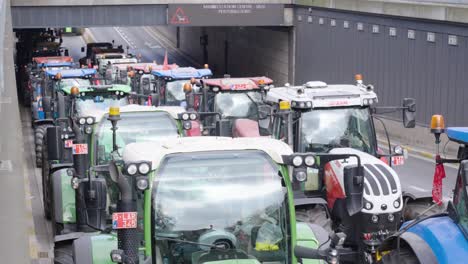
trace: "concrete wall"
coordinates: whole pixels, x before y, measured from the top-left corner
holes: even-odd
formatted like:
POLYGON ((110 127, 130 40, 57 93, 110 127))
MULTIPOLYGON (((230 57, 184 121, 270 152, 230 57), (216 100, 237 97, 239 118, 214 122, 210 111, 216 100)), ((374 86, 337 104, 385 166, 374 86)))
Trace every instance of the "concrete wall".
MULTIPOLYGON (((289 75, 290 56, 289 43, 292 29, 287 27, 275 28, 243 27, 180 27, 180 50, 201 64, 208 63, 213 71, 218 77, 228 72, 232 77, 247 76, 264 75, 273 79, 277 85, 282 85, 286 82, 290 82, 292 78, 289 75), (208 34, 208 40, 207 53, 208 61, 204 61, 203 47, 200 44, 200 37, 204 34, 208 34), (225 55, 225 49, 226 43, 228 47, 227 58, 225 55)), ((156 27, 157 30, 173 43, 176 43, 177 39, 176 35, 177 29, 174 27, 156 27)))

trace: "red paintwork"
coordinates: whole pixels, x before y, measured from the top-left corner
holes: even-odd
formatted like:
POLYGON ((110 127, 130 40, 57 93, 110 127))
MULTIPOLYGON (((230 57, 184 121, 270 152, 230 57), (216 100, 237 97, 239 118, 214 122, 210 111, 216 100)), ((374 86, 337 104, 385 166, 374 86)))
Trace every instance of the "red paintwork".
POLYGON ((33 58, 33 62, 40 64, 46 63, 50 63, 69 62, 73 62, 73 58, 69 56, 53 56, 51 57, 35 57, 33 58))
POLYGON ((272 79, 265 77, 246 77, 244 78, 230 78, 210 79, 202 80, 203 84, 207 86, 212 86, 219 87, 223 91, 229 91, 233 90, 237 91, 250 90, 254 90, 259 89, 258 82, 263 79, 265 85, 269 85, 273 83, 272 79))
MULTIPOLYGON (((128 70, 126 69, 131 68, 134 70, 139 71, 141 70, 145 72, 143 73, 150 73, 150 69, 149 69, 151 66, 151 70, 163 70, 164 66, 153 63, 127 63, 125 64, 115 64, 115 68, 116 67, 121 70, 128 70)), ((176 64, 170 64, 172 65, 167 65, 171 70, 180 67, 176 64)))
POLYGON ((233 123, 232 129, 233 135, 233 137, 260 137, 258 122, 253 120, 247 119, 236 119, 233 123))
MULTIPOLYGON (((379 159, 385 163, 385 164, 389 165, 389 161, 387 157, 382 157, 379 159)), ((380 148, 377 149, 377 154, 383 155, 384 153, 384 151, 380 148)))
POLYGON ((191 123, 191 129, 187 130, 186 131, 186 136, 191 137, 197 136, 201 136, 200 125, 201 124, 197 121, 190 121, 191 123))
POLYGON ((332 209, 336 200, 341 198, 345 198, 345 194, 332 167, 330 162, 325 165, 324 170, 324 179, 327 192, 327 200, 328 206, 331 210, 332 209))

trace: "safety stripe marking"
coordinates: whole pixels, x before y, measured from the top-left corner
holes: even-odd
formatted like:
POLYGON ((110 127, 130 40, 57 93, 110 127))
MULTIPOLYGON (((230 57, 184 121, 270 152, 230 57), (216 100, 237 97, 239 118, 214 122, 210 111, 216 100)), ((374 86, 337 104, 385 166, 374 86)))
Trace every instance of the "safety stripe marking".
POLYGON ((381 195, 380 194, 380 191, 376 181, 375 179, 367 169, 364 170, 364 175, 366 180, 369 184, 371 188, 373 194, 377 196, 381 195))
POLYGON ((365 168, 369 170, 377 179, 381 187, 383 195, 389 195, 390 191, 388 185, 388 184, 384 178, 383 174, 373 167, 373 165, 368 164, 364 164, 365 168))
POLYGON ((391 186, 392 193, 396 193, 398 191, 396 182, 391 172, 384 166, 380 164, 376 164, 375 166, 386 176, 390 184, 390 188, 391 186))

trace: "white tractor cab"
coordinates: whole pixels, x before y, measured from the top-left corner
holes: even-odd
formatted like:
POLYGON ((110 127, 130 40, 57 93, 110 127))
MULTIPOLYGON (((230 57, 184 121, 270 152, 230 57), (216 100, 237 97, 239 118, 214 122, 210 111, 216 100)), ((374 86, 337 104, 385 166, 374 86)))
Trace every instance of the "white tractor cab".
POLYGON ((51 217, 54 235, 59 235, 70 231, 84 232, 88 230, 85 226, 100 227, 105 225, 118 200, 118 193, 115 186, 109 183, 108 175, 90 168, 106 165, 112 158, 112 153, 123 153, 128 144, 140 142, 155 142, 164 141, 181 137, 200 135, 199 128, 195 127, 195 134, 191 132, 192 127, 180 118, 185 113, 185 109, 178 107, 159 107, 136 105, 129 105, 120 107, 110 107, 119 113, 119 123, 118 128, 111 122, 108 114, 111 110, 104 110, 88 108, 81 112, 81 116, 73 117, 71 127, 64 129, 58 125, 47 129, 48 140, 46 157, 50 164, 44 172, 43 179, 46 183, 44 190, 44 206, 46 211, 51 217), (72 185, 69 170, 73 170, 77 177, 72 185), (95 190, 95 199, 87 196, 90 189, 95 190), (85 200, 77 201, 82 193, 86 195, 85 200), (76 188, 80 184, 88 189, 84 190, 76 188), (118 133, 113 133, 114 129, 118 129, 118 133), (95 183, 101 180, 105 180, 100 183, 95 183))
POLYGON ((270 136, 268 129, 270 121, 268 119, 271 107, 262 103, 267 92, 272 86, 273 81, 269 78, 264 76, 254 77, 232 78, 225 74, 225 78, 213 79, 203 79, 189 86, 185 89, 187 105, 187 109, 196 111, 201 118, 204 130, 204 134, 209 135, 243 137, 247 137, 270 136), (266 105, 268 111, 264 110, 266 105))
MULTIPOLYGON (((198 137, 192 138, 169 139, 163 142, 135 143, 127 146, 121 158, 112 161, 109 165, 110 178, 119 187, 120 195, 116 212, 112 215, 114 232, 89 234, 73 241, 69 254, 76 254, 73 259, 93 259, 93 263, 105 263, 106 257, 120 263, 189 263, 193 264, 212 263, 224 264, 233 263, 257 264, 262 263, 307 264, 323 262, 300 256, 302 260, 297 260, 294 249, 300 247, 300 253, 309 253, 313 259, 324 259, 337 263, 345 234, 337 234, 328 239, 328 233, 320 226, 296 221, 291 182, 295 180, 290 172, 295 155, 303 155, 307 160, 320 157, 304 154, 294 154, 288 145, 278 140, 267 138, 198 137), (321 250, 316 250, 322 244, 321 250)), ((347 165, 351 186, 361 168, 347 165)), ((56 249, 57 255, 67 247, 59 245, 56 249)), ((358 198, 352 202, 363 203, 358 198)))
MULTIPOLYGON (((389 165, 380 159, 390 157, 394 166, 403 154, 402 148, 398 148, 386 155, 378 151, 376 136, 372 115, 380 109, 374 106, 379 101, 371 85, 363 85, 362 77, 357 75, 357 85, 328 85, 320 81, 309 82, 301 86, 289 86, 270 89, 264 101, 273 106, 273 116, 272 129, 273 137, 284 140, 298 152, 327 153, 333 154, 346 153, 359 156, 364 167, 364 207, 354 214, 350 214, 345 200, 346 190, 344 183, 344 165, 354 162, 349 159, 332 162, 326 165, 323 170, 306 170, 308 180, 295 187, 296 206, 305 209, 305 218, 310 219, 308 210, 315 204, 322 204, 331 218, 334 230, 346 233, 348 237, 347 243, 359 246, 362 251, 372 254, 379 243, 399 227, 403 207, 402 190, 399 177, 389 165)), ((387 111, 403 110, 404 127, 415 127, 415 100, 404 98, 402 107, 382 107, 387 111)), ((302 163, 297 160, 298 167, 302 163)))
POLYGON ((138 63, 138 59, 132 55, 127 53, 119 52, 115 53, 111 52, 112 53, 106 53, 96 54, 96 59, 98 67, 98 72, 106 77, 105 75, 107 69, 111 69, 113 65, 117 64, 121 64, 138 63))

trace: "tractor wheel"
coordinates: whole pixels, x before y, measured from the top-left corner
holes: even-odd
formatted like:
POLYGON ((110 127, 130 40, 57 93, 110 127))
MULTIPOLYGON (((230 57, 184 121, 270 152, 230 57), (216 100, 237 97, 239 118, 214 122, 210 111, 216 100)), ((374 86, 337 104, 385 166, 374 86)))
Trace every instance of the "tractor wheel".
POLYGON ((405 221, 412 220, 416 218, 421 215, 426 216, 432 215, 434 214, 441 213, 446 209, 445 206, 437 206, 432 208, 428 211, 426 211, 429 207, 433 205, 432 199, 428 199, 410 200, 408 201, 404 210, 404 217, 405 221))
POLYGON ((393 250, 387 254, 386 253, 378 263, 381 264, 420 264, 420 262, 417 257, 411 249, 407 247, 406 247, 399 249, 399 253, 397 250, 393 250))
POLYGON ((49 221, 51 218, 51 214, 50 210, 51 206, 50 199, 50 179, 49 181, 50 166, 48 161, 48 157, 46 145, 45 144, 42 150, 42 168, 41 172, 43 200, 44 215, 49 221))
POLYGON ((61 244, 56 246, 54 250, 54 264, 74 264, 73 253, 72 243, 69 243, 65 244, 61 244))
POLYGON ((42 159, 43 159, 42 155, 43 153, 42 149, 44 148, 45 143, 44 138, 45 140, 45 134, 48 127, 53 126, 49 124, 43 124, 45 125, 40 125, 35 128, 34 134, 35 144, 36 162, 36 166, 41 169, 42 163, 42 159))
POLYGON ((319 205, 314 205, 310 206, 304 206, 296 207, 296 220, 301 222, 312 223, 320 226, 324 228, 326 231, 331 232, 332 230, 332 222, 330 218, 328 217, 324 207, 319 205))

